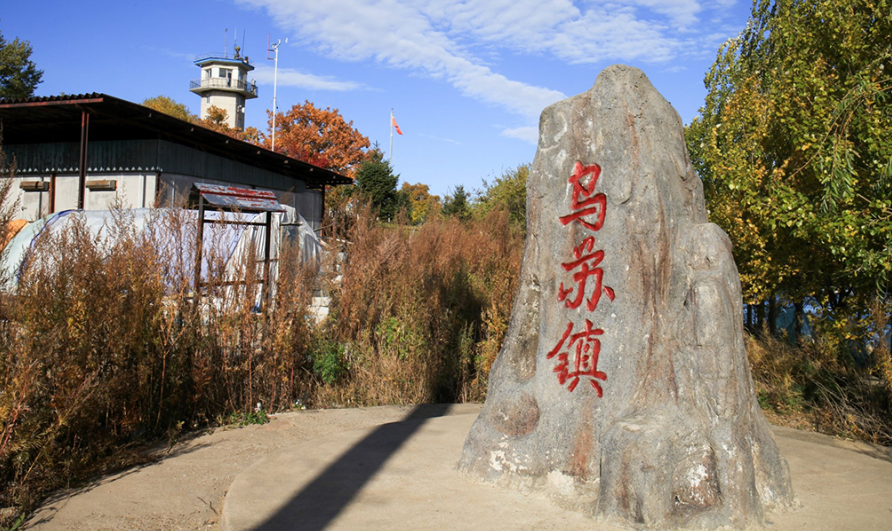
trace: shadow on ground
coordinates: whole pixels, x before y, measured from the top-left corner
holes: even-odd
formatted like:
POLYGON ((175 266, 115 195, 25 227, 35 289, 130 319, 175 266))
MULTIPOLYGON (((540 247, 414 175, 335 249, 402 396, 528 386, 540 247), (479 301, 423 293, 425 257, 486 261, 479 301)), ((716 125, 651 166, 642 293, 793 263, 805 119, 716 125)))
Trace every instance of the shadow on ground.
POLYGON ((301 490, 281 510, 254 529, 258 531, 272 531, 300 529, 304 531, 320 531, 326 528, 350 503, 363 487, 387 461, 429 419, 446 415, 452 404, 428 404, 416 406, 402 422, 381 425, 341 456, 301 490))

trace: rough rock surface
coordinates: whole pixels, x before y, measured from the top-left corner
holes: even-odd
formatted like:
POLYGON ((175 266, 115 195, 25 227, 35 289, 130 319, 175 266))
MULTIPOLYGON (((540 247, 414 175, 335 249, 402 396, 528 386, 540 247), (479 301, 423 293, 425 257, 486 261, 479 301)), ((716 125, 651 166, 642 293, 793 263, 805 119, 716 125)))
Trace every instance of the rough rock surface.
POLYGON ((701 182, 692 169, 685 146, 681 119, 640 70, 624 66, 605 68, 590 91, 550 106, 541 115, 539 145, 528 183, 528 232, 519 288, 506 340, 492 371, 486 404, 467 438, 459 466, 469 477, 522 489, 543 489, 560 503, 601 518, 652 527, 739 527, 762 522, 765 510, 791 504, 793 495, 789 472, 756 401, 743 343, 739 279, 727 235, 707 220, 701 182))

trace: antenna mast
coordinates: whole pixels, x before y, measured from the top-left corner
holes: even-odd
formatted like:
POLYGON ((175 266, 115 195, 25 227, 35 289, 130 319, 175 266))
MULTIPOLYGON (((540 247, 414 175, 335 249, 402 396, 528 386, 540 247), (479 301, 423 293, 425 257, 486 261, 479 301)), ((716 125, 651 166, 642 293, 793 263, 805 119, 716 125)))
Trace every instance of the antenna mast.
MULTIPOLYGON (((273 45, 269 36, 268 37, 268 60, 274 60, 274 80, 273 103, 273 115, 271 140, 271 147, 272 151, 275 151, 276 120, 277 108, 277 78, 278 56, 279 47, 283 41, 279 40, 273 45), (269 52, 274 52, 274 58, 269 58, 269 52)), ((285 44, 288 41, 286 37, 285 44)))

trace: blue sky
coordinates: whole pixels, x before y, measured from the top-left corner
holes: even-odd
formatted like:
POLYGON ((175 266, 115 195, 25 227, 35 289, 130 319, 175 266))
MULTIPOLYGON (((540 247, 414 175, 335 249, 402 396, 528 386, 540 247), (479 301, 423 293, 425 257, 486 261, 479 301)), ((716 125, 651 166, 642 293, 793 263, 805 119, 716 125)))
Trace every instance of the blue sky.
POLYGON ((32 59, 45 73, 37 95, 101 92, 139 103, 158 94, 168 96, 198 112, 200 97, 189 92, 189 81, 200 77, 195 56, 232 49, 235 36, 254 65, 260 96, 247 104, 247 125, 266 127, 265 110, 272 106, 273 62, 266 59, 268 35, 283 40, 279 57, 278 107, 282 110, 308 99, 318 106, 336 108, 364 135, 388 150, 390 108, 404 134, 394 139, 393 164, 402 182, 425 183, 441 197, 461 185, 471 192, 506 170, 534 159, 539 112, 547 105, 589 89, 602 68, 618 62, 641 68, 688 124, 705 98, 703 79, 721 43, 744 29, 751 4, 744 0, 628 0, 605 1, 535 0, 201 0, 137 2, 86 0, 81 2, 61 1, 8 2, 0 12, 0 31, 8 41, 18 37, 32 42, 32 59))

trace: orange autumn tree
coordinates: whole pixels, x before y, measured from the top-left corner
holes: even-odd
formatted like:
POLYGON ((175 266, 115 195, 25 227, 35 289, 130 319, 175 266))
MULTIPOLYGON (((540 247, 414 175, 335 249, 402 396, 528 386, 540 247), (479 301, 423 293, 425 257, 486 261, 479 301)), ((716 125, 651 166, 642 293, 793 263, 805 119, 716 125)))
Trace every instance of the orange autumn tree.
MULTIPOLYGON (((276 121, 275 151, 352 178, 358 165, 367 157, 365 150, 370 147, 369 139, 354 128, 352 121, 347 122, 337 109, 318 108, 308 100, 303 104, 296 104, 286 113, 277 113, 276 121)), ((272 148, 271 134, 261 133, 261 144, 268 149, 272 148)), ((269 117, 269 131, 272 131, 272 113, 268 111, 269 117)))

